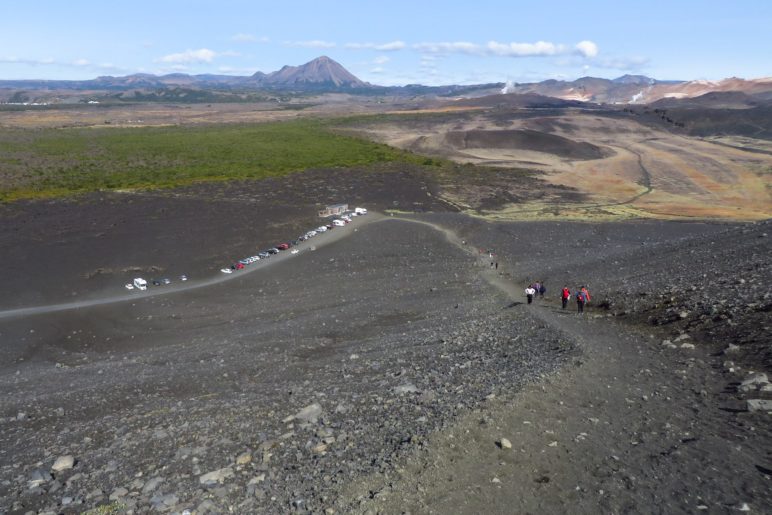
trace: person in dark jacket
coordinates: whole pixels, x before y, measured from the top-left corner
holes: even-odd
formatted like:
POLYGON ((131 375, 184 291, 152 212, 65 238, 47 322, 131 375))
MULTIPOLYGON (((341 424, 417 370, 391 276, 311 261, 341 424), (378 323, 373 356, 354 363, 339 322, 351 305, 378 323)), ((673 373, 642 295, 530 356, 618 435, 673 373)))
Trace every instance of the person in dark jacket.
POLYGON ((586 302, 586 297, 584 292, 580 289, 575 293, 577 302, 578 313, 583 313, 584 309, 584 306, 586 302))

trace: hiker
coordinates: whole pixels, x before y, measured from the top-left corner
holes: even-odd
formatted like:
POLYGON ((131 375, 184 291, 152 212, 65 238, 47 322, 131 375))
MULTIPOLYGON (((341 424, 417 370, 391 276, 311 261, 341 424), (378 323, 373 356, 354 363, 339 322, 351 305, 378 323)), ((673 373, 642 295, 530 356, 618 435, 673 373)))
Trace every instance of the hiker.
POLYGON ((583 313, 586 300, 585 293, 581 290, 583 289, 579 289, 576 293, 576 296, 578 313, 583 313))
POLYGON ((536 282, 532 284, 532 288, 535 290, 535 294, 538 294, 539 290, 540 292, 541 285, 539 281, 536 282))
POLYGON ((495 265, 495 269, 498 270, 498 263, 496 260, 495 265))
POLYGON ((542 280, 539 285, 539 289, 538 291, 541 299, 542 298, 543 300, 544 295, 546 292, 546 287, 543 282, 542 280))
POLYGON ((581 289, 581 290, 584 294, 586 303, 589 303, 591 299, 588 289, 587 290, 586 286, 582 286, 581 289))
POLYGON ((565 309, 569 300, 570 300, 571 294, 569 289, 566 285, 562 290, 561 295, 562 309, 565 309))
POLYGON ((525 293, 527 297, 527 303, 530 304, 532 303, 536 290, 533 286, 534 285, 530 285, 525 289, 525 293))

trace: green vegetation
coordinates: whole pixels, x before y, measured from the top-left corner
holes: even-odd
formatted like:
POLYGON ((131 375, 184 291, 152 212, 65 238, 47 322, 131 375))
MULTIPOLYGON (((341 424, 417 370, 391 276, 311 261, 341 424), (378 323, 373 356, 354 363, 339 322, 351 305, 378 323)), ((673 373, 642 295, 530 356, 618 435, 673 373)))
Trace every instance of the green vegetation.
POLYGON ((45 198, 106 189, 129 189, 171 187, 205 181, 261 178, 284 175, 312 168, 349 167, 399 161, 423 165, 437 165, 434 161, 383 145, 336 133, 330 127, 332 122, 307 120, 248 125, 217 125, 200 127, 50 129, 40 130, 0 129, 0 202, 28 198, 45 198))

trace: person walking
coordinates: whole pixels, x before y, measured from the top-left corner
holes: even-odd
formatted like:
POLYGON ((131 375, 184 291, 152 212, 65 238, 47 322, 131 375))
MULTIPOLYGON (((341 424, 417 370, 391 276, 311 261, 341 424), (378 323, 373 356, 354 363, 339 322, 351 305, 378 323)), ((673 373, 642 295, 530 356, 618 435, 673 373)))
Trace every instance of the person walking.
POLYGON ((583 313, 586 300, 584 292, 581 289, 576 292, 576 296, 578 313, 583 313))
POLYGON ((584 294, 586 304, 587 303, 589 303, 591 299, 589 292, 586 286, 582 286, 581 289, 581 290, 584 294))
POLYGON ((528 304, 532 304, 533 298, 536 293, 536 289, 532 286, 534 285, 530 285, 525 289, 525 293, 527 298, 527 302, 528 304))
POLYGON ((571 294, 569 288, 565 285, 561 292, 561 295, 562 309, 566 309, 567 304, 570 299, 571 294))
POLYGON ((546 292, 546 287, 543 281, 542 280, 539 284, 539 289, 538 291, 541 299, 542 298, 543 300, 544 295, 546 292))

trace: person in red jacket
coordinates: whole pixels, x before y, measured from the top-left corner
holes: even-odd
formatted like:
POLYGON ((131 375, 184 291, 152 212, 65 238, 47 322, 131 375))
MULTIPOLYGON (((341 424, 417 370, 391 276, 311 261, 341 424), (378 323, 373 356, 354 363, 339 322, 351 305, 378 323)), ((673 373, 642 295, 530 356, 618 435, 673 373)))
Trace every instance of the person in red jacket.
POLYGON ((571 294, 569 289, 566 285, 562 290, 561 295, 562 309, 565 309, 570 298, 571 294))
POLYGON ((581 291, 584 295, 586 304, 587 303, 589 303, 591 299, 589 292, 586 286, 582 286, 581 289, 581 291))

